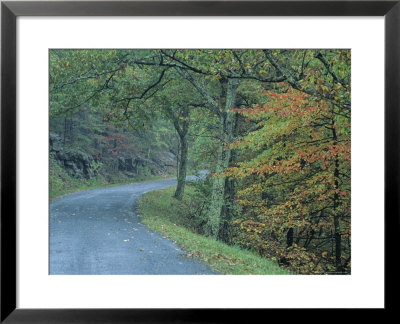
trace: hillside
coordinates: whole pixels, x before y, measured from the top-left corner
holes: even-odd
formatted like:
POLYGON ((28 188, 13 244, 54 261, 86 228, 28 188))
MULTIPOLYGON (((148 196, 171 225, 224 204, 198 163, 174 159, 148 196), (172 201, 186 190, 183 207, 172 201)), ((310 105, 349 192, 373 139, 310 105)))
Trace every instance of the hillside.
POLYGON ((176 140, 162 121, 156 121, 146 130, 137 131, 118 128, 113 125, 102 123, 100 113, 85 107, 66 117, 52 116, 50 120, 49 149, 50 161, 50 196, 53 197, 74 190, 113 184, 134 182, 158 177, 175 176, 177 159, 176 152, 176 140), (155 132, 156 128, 165 132, 164 137, 155 132))

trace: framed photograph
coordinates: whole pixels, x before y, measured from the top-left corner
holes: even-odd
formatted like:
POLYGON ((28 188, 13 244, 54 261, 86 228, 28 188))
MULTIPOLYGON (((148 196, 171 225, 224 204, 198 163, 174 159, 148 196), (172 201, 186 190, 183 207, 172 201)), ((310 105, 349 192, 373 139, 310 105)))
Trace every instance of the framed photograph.
POLYGON ((399 106, 400 4, 396 1, 94 1, 2 1, 1 12, 1 320, 8 323, 27 322, 230 322, 241 312, 262 312, 270 309, 351 308, 391 309, 394 303, 389 296, 395 285, 393 258, 398 232, 399 106))

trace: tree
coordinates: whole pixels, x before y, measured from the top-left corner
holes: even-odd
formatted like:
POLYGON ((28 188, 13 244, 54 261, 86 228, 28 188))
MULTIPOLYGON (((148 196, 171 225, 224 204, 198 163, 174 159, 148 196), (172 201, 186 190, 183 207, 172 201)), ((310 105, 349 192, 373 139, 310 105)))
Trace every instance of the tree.
MULTIPOLYGON (((236 220, 239 230, 239 240, 242 244, 258 248, 260 252, 276 259, 298 271, 305 273, 346 272, 350 270, 350 162, 349 63, 347 51, 335 51, 326 53, 333 64, 328 62, 325 56, 317 51, 303 70, 302 86, 298 85, 296 80, 275 85, 275 89, 263 91, 263 103, 247 109, 235 110, 250 121, 257 122, 257 127, 241 140, 236 142, 233 147, 240 150, 243 161, 225 172, 224 176, 230 176, 241 181, 242 186, 238 194, 240 203, 244 209, 244 217, 236 220)), ((284 67, 279 69, 285 73, 284 67)))
POLYGON ((182 200, 185 186, 188 162, 189 136, 189 129, 191 120, 190 115, 192 109, 198 109, 204 106, 197 93, 193 91, 192 86, 180 78, 178 74, 173 71, 169 71, 166 77, 168 84, 151 99, 152 104, 169 120, 171 121, 179 138, 178 161, 177 175, 178 181, 176 190, 174 196, 177 200, 182 200))
POLYGON ((233 217, 237 226, 236 240, 303 272, 350 271, 350 121, 351 107, 350 84, 350 50, 306 50, 300 49, 232 50, 204 49, 196 50, 165 50, 84 50, 74 51, 56 50, 50 54, 50 99, 51 111, 66 116, 86 104, 102 114, 106 123, 112 123, 118 127, 138 130, 148 128, 158 118, 167 120, 174 128, 179 140, 178 186, 174 196, 181 200, 184 192, 187 166, 190 160, 190 141, 202 145, 202 151, 209 154, 207 166, 214 175, 203 230, 209 236, 231 242, 232 235, 226 229, 233 217), (192 138, 191 133, 201 130, 202 140, 192 138))

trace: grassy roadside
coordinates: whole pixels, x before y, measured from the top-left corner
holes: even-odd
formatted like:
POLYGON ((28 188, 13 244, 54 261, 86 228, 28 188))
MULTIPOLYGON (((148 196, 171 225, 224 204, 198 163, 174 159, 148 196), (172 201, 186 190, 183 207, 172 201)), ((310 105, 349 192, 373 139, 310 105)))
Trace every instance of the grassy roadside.
MULTIPOLYGON (((153 230, 158 232, 174 241, 188 252, 188 257, 198 257, 208 264, 216 271, 223 274, 265 274, 269 275, 276 274, 290 274, 287 270, 281 268, 274 262, 259 256, 249 251, 240 249, 201 235, 194 233, 184 226, 190 227, 190 220, 186 219, 183 211, 187 208, 184 201, 180 202, 173 198, 174 186, 166 189, 148 192, 140 198, 139 205, 139 212, 143 223, 153 230)), ((188 186, 185 190, 186 197, 194 194, 193 189, 188 186)))

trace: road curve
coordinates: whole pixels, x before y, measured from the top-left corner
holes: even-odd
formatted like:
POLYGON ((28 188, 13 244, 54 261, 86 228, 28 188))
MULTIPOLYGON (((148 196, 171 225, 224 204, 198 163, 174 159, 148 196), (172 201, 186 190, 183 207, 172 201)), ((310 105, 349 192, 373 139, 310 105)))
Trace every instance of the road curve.
POLYGON ((115 187, 96 189, 70 194, 54 199, 50 204, 50 231, 49 271, 50 275, 63 274, 71 275, 90 274, 100 275, 111 274, 129 274, 133 275, 140 274, 215 274, 207 265, 196 259, 185 257, 186 252, 173 242, 150 230, 141 223, 136 211, 136 205, 140 196, 148 191, 160 189, 175 185, 177 180, 158 180, 115 187))

